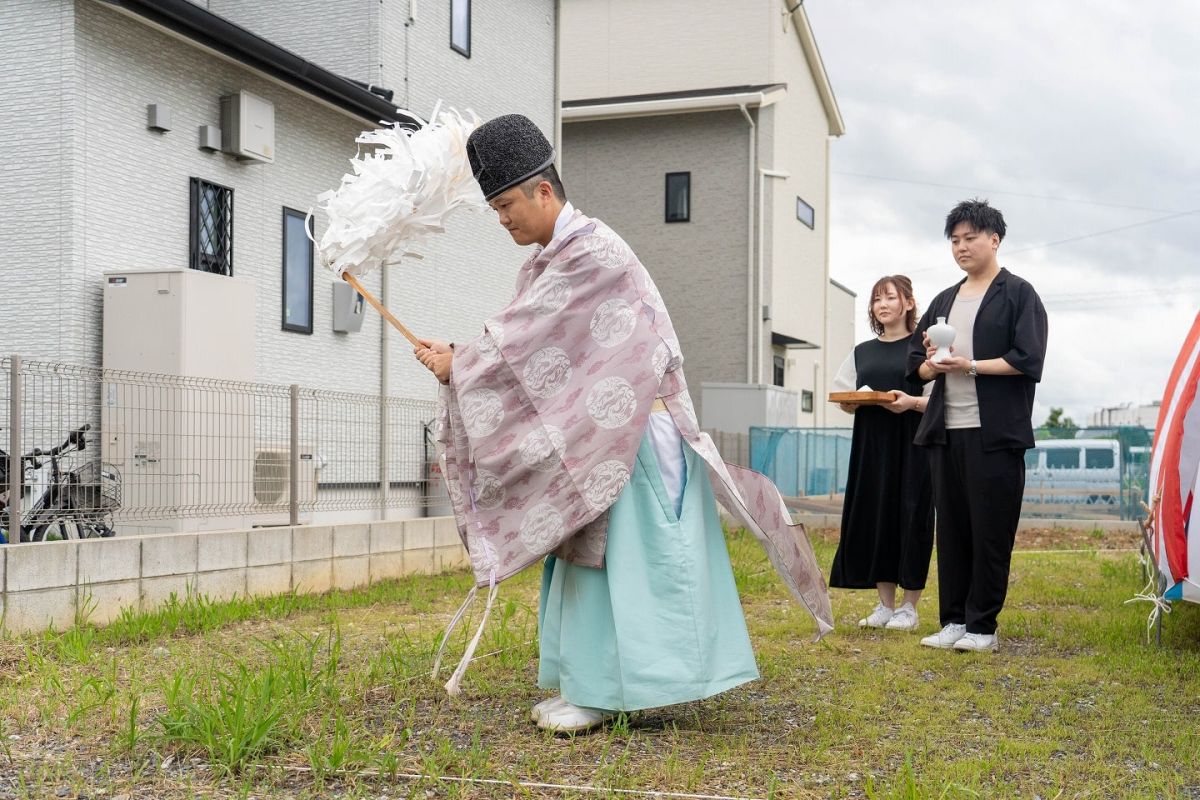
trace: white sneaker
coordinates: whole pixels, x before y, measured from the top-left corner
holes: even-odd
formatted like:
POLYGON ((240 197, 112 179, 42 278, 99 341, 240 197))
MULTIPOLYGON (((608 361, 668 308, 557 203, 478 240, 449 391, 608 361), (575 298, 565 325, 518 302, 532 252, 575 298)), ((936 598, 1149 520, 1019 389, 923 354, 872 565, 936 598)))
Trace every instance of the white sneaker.
POLYGON ((957 650, 976 652, 993 652, 998 650, 998 638, 996 634, 966 633, 952 646, 957 650))
POLYGON ((868 617, 859 620, 859 626, 864 627, 881 628, 885 627, 894 614, 893 610, 879 602, 874 610, 868 617))
POLYGON ((537 722, 538 727, 558 733, 581 733, 597 727, 615 716, 615 713, 599 709, 576 706, 562 699, 559 705, 554 706, 543 712, 537 722))
POLYGON ((886 624, 885 628, 889 630, 908 631, 912 631, 916 629, 919 623, 919 618, 915 609, 911 603, 905 603, 896 610, 886 624))
POLYGON ((922 638, 921 644, 925 646, 942 649, 952 649, 958 641, 967 635, 966 632, 965 624, 956 624, 952 623, 944 626, 942 630, 935 634, 922 638))
POLYGON ((530 714, 531 721, 538 723, 542 715, 565 702, 560 695, 541 701, 532 708, 530 714))

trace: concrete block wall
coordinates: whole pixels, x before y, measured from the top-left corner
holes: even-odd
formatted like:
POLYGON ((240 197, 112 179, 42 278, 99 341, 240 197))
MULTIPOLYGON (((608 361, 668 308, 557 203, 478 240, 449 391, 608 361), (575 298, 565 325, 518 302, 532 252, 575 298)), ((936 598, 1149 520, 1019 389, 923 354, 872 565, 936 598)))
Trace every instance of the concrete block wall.
POLYGON ((13 634, 72 626, 81 615, 100 625, 112 621, 126 608, 149 612, 167 602, 172 594, 182 598, 190 592, 220 601, 241 597, 280 595, 286 593, 317 594, 336 589, 351 589, 412 574, 432 574, 466 567, 469 563, 452 516, 355 524, 180 533, 0 546, 0 609, 3 630, 13 634))

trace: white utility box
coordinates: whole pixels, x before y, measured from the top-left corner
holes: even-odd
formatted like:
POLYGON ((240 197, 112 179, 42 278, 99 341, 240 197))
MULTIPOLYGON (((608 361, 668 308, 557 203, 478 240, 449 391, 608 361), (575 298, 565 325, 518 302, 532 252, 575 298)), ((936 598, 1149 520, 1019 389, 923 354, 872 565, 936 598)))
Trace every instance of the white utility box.
POLYGON ((246 91, 241 91, 233 94, 221 97, 220 108, 222 139, 222 150, 243 159, 269 163, 274 162, 274 107, 271 102, 246 91))
MULTIPOLYGON (((184 268, 105 272, 103 295, 103 366, 107 372, 101 395, 102 459, 117 466, 123 476, 123 503, 134 515, 154 518, 150 523, 122 523, 122 533, 228 529, 288 522, 289 497, 288 458, 289 405, 286 393, 264 390, 251 383, 255 377, 255 287, 248 281, 184 268)), ((299 499, 303 505, 315 499, 316 483, 313 458, 302 455, 299 499)))
POLYGON ((242 381, 255 380, 255 285, 249 281, 185 268, 170 269, 105 272, 103 296, 103 368, 110 369, 242 381))

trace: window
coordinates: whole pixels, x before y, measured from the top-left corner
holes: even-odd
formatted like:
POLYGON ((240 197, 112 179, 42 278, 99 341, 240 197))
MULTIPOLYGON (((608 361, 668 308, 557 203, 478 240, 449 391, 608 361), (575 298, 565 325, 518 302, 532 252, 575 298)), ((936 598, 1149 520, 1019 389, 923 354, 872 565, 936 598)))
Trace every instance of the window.
POLYGON ((785 360, 783 356, 777 355, 773 357, 773 384, 780 387, 784 386, 785 372, 785 360))
POLYGON ((1089 448, 1085 450, 1085 467, 1088 469, 1111 469, 1115 467, 1115 461, 1113 451, 1109 449, 1089 448))
POLYGON ((284 207, 282 221, 282 270, 283 274, 282 299, 282 329, 308 334, 313 332, 313 243, 309 236, 311 229, 306 223, 305 213, 284 207))
POLYGON ((666 173, 666 184, 665 219, 666 223, 679 222, 688 222, 690 218, 690 172, 666 173))
POLYGON ((232 240, 233 190, 195 178, 190 178, 190 267, 201 271, 232 276, 232 240))
POLYGON ((813 413, 813 400, 814 396, 812 391, 806 390, 801 390, 801 411, 805 413, 813 413))
POLYGON ((1047 449, 1046 454, 1046 465, 1048 469, 1079 469, 1080 465, 1079 452, 1078 448, 1062 449, 1047 449))
POLYGON ((1025 450, 1025 457, 1024 457, 1026 469, 1032 470, 1039 468, 1039 463, 1040 459, 1039 455, 1041 451, 1034 449, 1025 450))
POLYGON ((801 198, 797 196, 796 201, 796 210, 797 218, 811 229, 815 227, 815 212, 812 206, 807 203, 801 198))
POLYGON ((471 0, 450 0, 450 40, 451 48, 469 59, 471 55, 471 0))

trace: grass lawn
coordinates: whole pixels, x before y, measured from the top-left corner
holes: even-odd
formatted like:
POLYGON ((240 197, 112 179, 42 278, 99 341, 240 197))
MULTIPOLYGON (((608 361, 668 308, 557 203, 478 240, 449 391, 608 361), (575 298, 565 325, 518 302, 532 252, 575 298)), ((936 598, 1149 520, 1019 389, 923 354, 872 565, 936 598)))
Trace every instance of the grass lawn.
MULTIPOLYGON (((708 701, 627 716, 595 735, 566 738, 542 734, 527 721, 528 708, 546 695, 535 688, 537 576, 533 570, 503 585, 499 605, 458 698, 450 699, 428 674, 438 636, 471 583, 466 574, 414 578, 334 595, 212 604, 191 597, 152 615, 129 615, 103 629, 84 624, 67 632, 0 640, 0 798, 385 797, 636 797, 619 789, 765 798, 1200 798, 1200 607, 1178 607, 1166 619, 1161 649, 1145 643, 1147 604, 1123 605, 1143 585, 1141 571, 1128 537, 1040 532, 1022 534, 1014 557, 1010 598, 1001 618, 1001 652, 988 656, 920 648, 919 635, 860 630, 855 623, 874 606, 873 592, 833 592, 837 630, 819 645, 810 642, 814 623, 786 595, 757 544, 742 533, 730 536, 730 547, 762 679, 708 701), (517 782, 602 787, 604 792, 523 786, 517 782), (438 781, 417 775, 494 780, 500 783, 438 781)), ((919 634, 936 630, 936 581, 931 580, 919 634)), ((817 530, 813 543, 826 570, 833 554, 836 533, 817 530)), ((451 670, 474 624, 467 618, 448 650, 451 670)))

